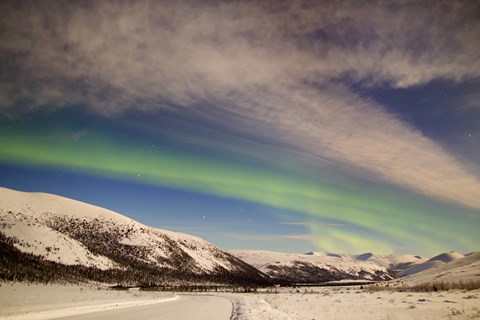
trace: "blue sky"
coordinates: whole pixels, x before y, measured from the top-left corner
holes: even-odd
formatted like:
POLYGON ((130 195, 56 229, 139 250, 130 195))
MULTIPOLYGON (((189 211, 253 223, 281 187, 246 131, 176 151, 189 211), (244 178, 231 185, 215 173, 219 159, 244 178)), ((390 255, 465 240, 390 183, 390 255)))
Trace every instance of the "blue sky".
POLYGON ((2 70, 0 80, 0 186, 27 191, 50 192, 109 208, 152 226, 199 235, 225 249, 246 248, 298 252, 321 250, 341 252, 411 253, 429 255, 451 250, 466 252, 478 250, 480 218, 480 90, 479 5, 477 1, 393 2, 384 3, 351 1, 310 3, 301 1, 269 2, 169 2, 145 1, 107 2, 81 1, 5 2, 0 5, 2 70))

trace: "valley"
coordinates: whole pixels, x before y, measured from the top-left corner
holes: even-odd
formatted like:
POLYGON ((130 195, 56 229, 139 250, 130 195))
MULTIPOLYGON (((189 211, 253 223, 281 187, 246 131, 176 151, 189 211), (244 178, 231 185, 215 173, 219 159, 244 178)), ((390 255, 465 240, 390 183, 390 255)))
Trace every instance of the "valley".
POLYGON ((47 194, 21 192, 0 188, 0 241, 2 253, 0 262, 0 319, 10 320, 25 319, 130 319, 138 315, 145 319, 155 319, 161 313, 163 319, 229 319, 233 320, 296 319, 453 319, 480 319, 480 253, 445 252, 430 259, 413 255, 385 256, 366 253, 357 255, 326 252, 313 252, 298 254, 252 250, 240 250, 224 251, 198 237, 149 227, 114 212, 70 199, 47 194))

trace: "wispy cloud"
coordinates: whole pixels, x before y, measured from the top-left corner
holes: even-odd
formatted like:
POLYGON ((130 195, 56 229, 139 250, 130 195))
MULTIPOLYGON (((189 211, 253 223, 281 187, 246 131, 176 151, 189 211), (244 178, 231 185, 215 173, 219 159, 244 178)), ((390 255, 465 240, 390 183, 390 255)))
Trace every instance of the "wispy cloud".
POLYGON ((146 111, 164 110, 197 121, 213 123, 223 130, 237 135, 269 140, 349 168, 373 178, 390 182, 423 194, 480 208, 480 181, 455 158, 419 131, 388 113, 381 105, 365 99, 350 88, 352 84, 362 87, 387 86, 402 88, 424 84, 435 79, 463 80, 480 77, 480 53, 477 44, 480 35, 479 4, 475 2, 390 2, 385 4, 350 2, 247 2, 209 3, 136 1, 128 2, 77 2, 44 1, 40 2, 2 2, 0 9, 2 72, 0 80, 0 106, 3 116, 13 116, 32 109, 85 105, 95 112, 108 116, 114 116, 131 109, 146 111))
POLYGON ((310 224, 307 222, 281 222, 278 224, 284 225, 301 226, 307 226, 310 224))
POLYGON ((308 234, 295 234, 293 235, 285 235, 278 237, 281 239, 285 239, 301 241, 305 241, 314 242, 318 240, 318 235, 308 234))
POLYGON ((302 241, 313 242, 318 241, 318 236, 311 234, 286 234, 288 235, 280 234, 253 234, 227 233, 229 234, 224 234, 226 237, 238 240, 249 241, 268 241, 291 240, 302 241))
MULTIPOLYGON (((349 224, 339 223, 322 223, 314 222, 315 226, 319 226, 319 227, 323 226, 336 227, 345 227, 350 226, 349 224)), ((312 222, 281 222, 279 223, 283 225, 302 226, 311 226, 312 224, 312 222)))

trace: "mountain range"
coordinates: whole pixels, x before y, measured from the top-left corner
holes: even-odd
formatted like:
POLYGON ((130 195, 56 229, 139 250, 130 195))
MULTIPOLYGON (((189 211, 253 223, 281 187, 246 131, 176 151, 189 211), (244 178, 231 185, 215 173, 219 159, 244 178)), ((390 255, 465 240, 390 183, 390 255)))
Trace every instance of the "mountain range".
POLYGON ((93 280, 124 285, 140 285, 144 286, 198 284, 266 285, 274 283, 319 283, 342 280, 385 281, 400 277, 406 281, 452 281, 480 279, 480 253, 463 254, 456 252, 443 253, 430 259, 413 255, 377 255, 370 253, 355 255, 326 252, 313 252, 298 254, 256 250, 232 250, 227 252, 200 238, 185 234, 149 227, 115 212, 78 201, 46 193, 29 193, 0 188, 0 280, 55 281, 65 281, 69 282, 93 280))
POLYGON ((400 256, 388 256, 382 257, 367 253, 359 255, 338 254, 329 252, 311 252, 304 254, 285 253, 256 250, 232 250, 230 253, 250 264, 268 275, 278 281, 287 281, 297 283, 314 283, 343 280, 360 280, 383 281, 394 279, 396 275, 395 270, 420 263, 427 259, 408 255, 400 256))

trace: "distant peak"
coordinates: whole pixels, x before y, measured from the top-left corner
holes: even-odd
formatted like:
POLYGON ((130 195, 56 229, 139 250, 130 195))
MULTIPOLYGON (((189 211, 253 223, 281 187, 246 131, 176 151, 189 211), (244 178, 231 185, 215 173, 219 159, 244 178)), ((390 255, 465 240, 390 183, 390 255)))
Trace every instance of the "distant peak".
POLYGON ((365 253, 364 253, 357 256, 356 259, 362 261, 366 261, 370 259, 373 255, 373 253, 369 252, 365 253))
POLYGON ((444 253, 443 253, 432 258, 428 261, 437 261, 448 262, 459 259, 464 257, 464 255, 455 251, 450 251, 452 252, 444 253))

